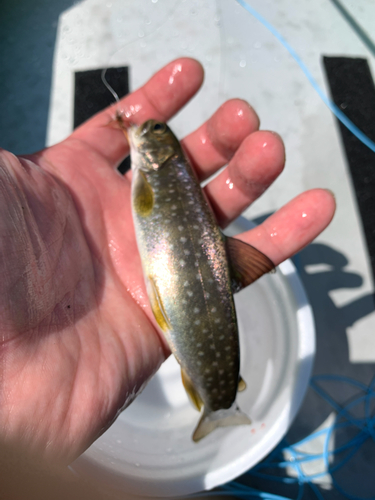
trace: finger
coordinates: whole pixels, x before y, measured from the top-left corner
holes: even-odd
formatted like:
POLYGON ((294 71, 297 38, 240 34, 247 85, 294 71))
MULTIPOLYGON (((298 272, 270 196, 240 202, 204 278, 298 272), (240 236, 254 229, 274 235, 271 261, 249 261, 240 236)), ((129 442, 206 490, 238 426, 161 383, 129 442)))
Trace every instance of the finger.
POLYGON ((334 196, 331 192, 324 189, 314 189, 303 193, 291 201, 286 205, 265 220, 262 224, 251 230, 241 235, 240 239, 251 244, 266 255, 277 265, 298 252, 312 241, 325 229, 332 219, 336 208, 334 196))
POLYGON ((196 61, 189 58, 180 58, 168 64, 160 70, 142 87, 112 106, 99 113, 76 130, 69 138, 78 139, 88 144, 107 159, 114 168, 128 154, 129 149, 122 130, 109 125, 114 120, 116 112, 121 112, 125 119, 133 123, 139 124, 150 118, 165 121, 175 114, 197 91, 203 82, 203 67, 196 61))
POLYGON ((227 163, 233 156, 235 152, 245 138, 258 129, 260 121, 257 115, 247 102, 239 99, 233 99, 223 104, 208 121, 184 139, 182 143, 187 154, 194 167, 200 181, 205 180, 227 163))
POLYGON ((285 163, 285 152, 283 143, 280 137, 275 133, 266 131, 259 131, 247 136, 226 168, 205 187, 205 192, 221 227, 225 227, 238 216, 267 189, 282 171, 285 163))

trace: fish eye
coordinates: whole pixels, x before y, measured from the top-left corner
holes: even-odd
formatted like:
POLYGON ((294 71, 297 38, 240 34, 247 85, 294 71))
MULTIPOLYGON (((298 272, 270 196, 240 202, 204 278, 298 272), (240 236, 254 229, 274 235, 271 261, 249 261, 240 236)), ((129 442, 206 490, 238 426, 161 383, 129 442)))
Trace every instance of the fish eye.
POLYGON ((166 130, 166 126, 165 124, 161 122, 156 122, 158 123, 155 123, 152 129, 155 134, 163 134, 166 130))

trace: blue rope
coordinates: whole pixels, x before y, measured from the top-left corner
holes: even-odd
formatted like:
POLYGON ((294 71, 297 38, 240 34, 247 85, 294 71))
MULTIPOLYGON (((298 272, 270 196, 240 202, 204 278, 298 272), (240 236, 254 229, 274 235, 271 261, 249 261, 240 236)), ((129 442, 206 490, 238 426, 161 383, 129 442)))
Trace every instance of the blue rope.
POLYGON ((261 23, 266 29, 270 31, 287 50, 302 70, 312 86, 324 103, 339 120, 364 144, 375 153, 375 143, 354 124, 325 94, 316 81, 304 63, 294 49, 276 29, 276 28, 257 12, 256 10, 243 0, 236 0, 239 4, 261 23))
MULTIPOLYGON (((312 378, 310 387, 330 405, 338 413, 332 426, 318 431, 292 445, 288 444, 285 439, 271 452, 265 460, 247 472, 243 477, 256 477, 280 483, 299 486, 296 500, 302 500, 307 485, 319 500, 325 500, 318 486, 312 481, 329 474, 333 484, 337 491, 350 500, 375 500, 375 496, 365 499, 346 492, 335 479, 334 473, 344 467, 361 448, 364 443, 370 439, 375 443, 375 416, 371 414, 371 402, 375 397, 375 376, 368 386, 360 382, 345 376, 321 375, 312 378), (319 385, 323 382, 330 382, 345 383, 364 393, 343 406, 338 403, 319 385), (334 432, 348 428, 357 429, 358 433, 346 443, 335 449, 329 449, 334 432), (323 453, 315 454, 307 453, 298 449, 303 445, 324 435, 323 453), (325 468, 324 472, 305 475, 302 465, 316 460, 323 460, 325 468), (284 476, 259 471, 265 469, 275 469, 293 468, 297 477, 284 476), (364 418, 354 417, 351 412, 353 408, 364 403, 364 418), (330 458, 346 453, 345 457, 334 466, 330 466, 330 458), (285 453, 291 457, 290 461, 284 460, 285 453)), ((254 9, 243 0, 235 0, 269 30, 287 50, 300 67, 321 99, 342 123, 363 143, 370 149, 375 152, 375 143, 371 140, 324 94, 308 69, 295 51, 275 28, 254 9)), ((290 498, 261 491, 236 481, 231 481, 218 490, 192 495, 188 498, 211 496, 228 496, 248 499, 259 498, 266 500, 292 500, 290 498)))
MULTIPOLYGON (((306 487, 310 488, 318 500, 324 500, 324 496, 313 481, 324 476, 330 475, 333 485, 337 491, 350 500, 375 500, 375 497, 365 499, 349 493, 335 479, 334 474, 345 466, 361 448, 364 443, 369 440, 375 443, 375 416, 371 414, 371 407, 370 403, 375 397, 375 377, 368 386, 351 378, 331 375, 319 375, 312 378, 310 385, 337 413, 334 423, 329 427, 318 431, 290 446, 285 439, 270 453, 266 459, 244 474, 243 479, 255 477, 278 483, 298 486, 297 500, 302 500, 306 487), (343 406, 339 405, 319 384, 329 382, 345 384, 360 390, 356 397, 343 406), (329 449, 334 432, 346 429, 358 429, 357 434, 341 446, 334 449, 329 449), (324 437, 323 453, 308 453, 298 449, 303 445, 322 436, 324 437), (303 471, 303 465, 316 460, 323 460, 324 466, 324 471, 319 473, 307 474, 303 471), (364 414, 363 418, 355 417, 350 412, 365 403, 364 414), (346 455, 332 467, 329 459, 342 454, 346 455), (286 468, 292 468, 297 476, 294 477, 286 476, 286 468), (285 460, 285 455, 291 456, 291 460, 285 460), (284 470, 284 475, 280 475, 280 469, 284 470)), ((218 490, 194 495, 188 498, 211 496, 229 496, 247 499, 258 498, 269 500, 293 500, 286 497, 261 491, 236 481, 231 481, 218 490)))

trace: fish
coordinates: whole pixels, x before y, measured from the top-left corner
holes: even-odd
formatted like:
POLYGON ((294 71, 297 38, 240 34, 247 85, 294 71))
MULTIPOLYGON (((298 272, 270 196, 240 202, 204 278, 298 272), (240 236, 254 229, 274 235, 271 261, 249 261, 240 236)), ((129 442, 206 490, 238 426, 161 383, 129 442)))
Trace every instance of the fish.
POLYGON ((151 119, 138 126, 130 126, 127 130, 131 158, 132 178, 131 199, 134 227, 148 296, 154 317, 181 369, 182 381, 191 402, 202 415, 192 435, 193 441, 197 442, 218 427, 247 424, 251 424, 250 418, 240 410, 236 402, 237 392, 247 386, 240 376, 240 358, 238 328, 233 294, 275 268, 273 262, 257 249, 235 238, 226 237, 221 231, 190 163, 179 141, 166 123, 151 119))

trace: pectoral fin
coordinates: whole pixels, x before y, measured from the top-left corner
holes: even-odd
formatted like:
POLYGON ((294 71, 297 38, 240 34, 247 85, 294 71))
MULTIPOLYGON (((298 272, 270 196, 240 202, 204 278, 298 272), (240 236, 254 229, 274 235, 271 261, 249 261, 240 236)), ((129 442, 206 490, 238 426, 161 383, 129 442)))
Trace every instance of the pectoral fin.
POLYGON ((143 172, 139 170, 138 172, 134 174, 136 176, 133 180, 134 184, 133 189, 133 204, 135 212, 139 215, 143 217, 147 217, 152 211, 154 204, 154 195, 153 190, 151 186, 148 182, 143 172))
POLYGON ((200 411, 203 405, 203 401, 194 387, 194 386, 188 374, 181 367, 181 375, 183 384, 186 391, 188 395, 190 400, 195 408, 199 411, 200 411))
POLYGON ((227 237, 225 239, 228 258, 233 282, 232 287, 234 292, 238 292, 238 291, 254 282, 264 274, 274 271, 275 267, 272 261, 265 255, 254 247, 235 238, 227 237))

